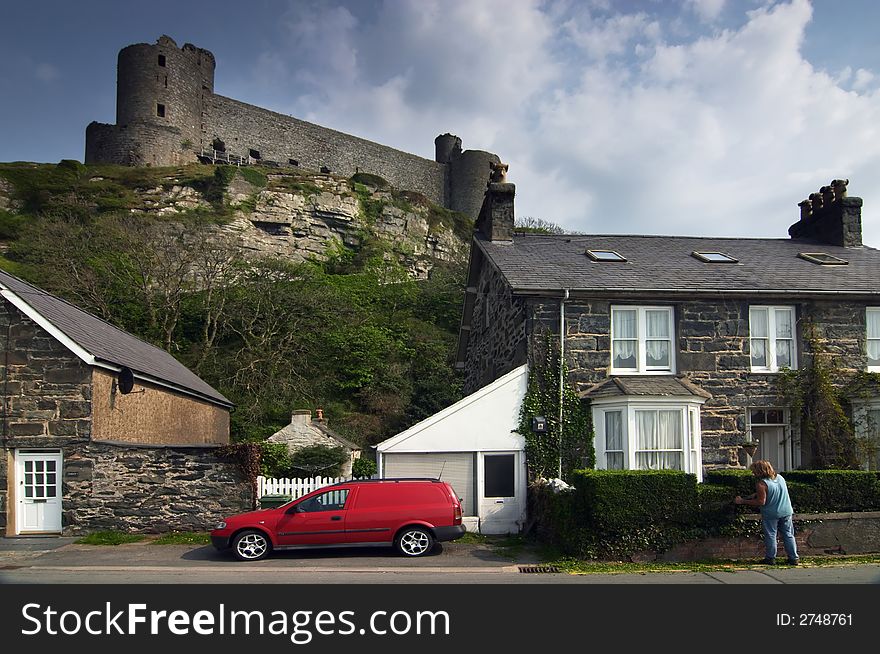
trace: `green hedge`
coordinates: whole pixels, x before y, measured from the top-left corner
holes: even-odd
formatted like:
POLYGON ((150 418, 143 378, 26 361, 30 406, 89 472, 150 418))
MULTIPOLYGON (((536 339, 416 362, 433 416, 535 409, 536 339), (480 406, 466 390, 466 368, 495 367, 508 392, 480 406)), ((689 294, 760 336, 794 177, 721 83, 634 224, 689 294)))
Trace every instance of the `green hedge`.
MULTIPOLYGON (((795 513, 864 511, 880 509, 880 477, 876 472, 847 470, 796 470, 782 473, 789 489, 795 513)), ((734 495, 751 495, 755 490, 755 478, 749 470, 718 470, 706 472, 705 483, 730 488, 734 495)))
MULTIPOLYGON (((712 536, 755 535, 759 533, 758 523, 744 520, 744 515, 756 513, 754 507, 733 504, 734 497, 753 494, 756 480, 749 470, 720 470, 707 473, 705 483, 697 484, 695 476, 675 471, 604 471, 580 470, 572 473, 573 490, 556 493, 540 487, 531 491, 531 514, 538 516, 544 537, 567 554, 585 558, 621 558, 643 550, 663 551, 681 541, 712 536)), ((873 472, 824 470, 820 471, 795 471, 784 473, 796 513, 813 513, 880 509, 880 476, 873 472)))

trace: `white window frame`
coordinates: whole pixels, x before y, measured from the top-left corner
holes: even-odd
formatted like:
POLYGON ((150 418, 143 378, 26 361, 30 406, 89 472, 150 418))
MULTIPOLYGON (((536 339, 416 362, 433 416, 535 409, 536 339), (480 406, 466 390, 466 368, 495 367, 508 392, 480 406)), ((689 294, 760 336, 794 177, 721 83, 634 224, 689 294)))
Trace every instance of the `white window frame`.
MULTIPOLYGON (((658 375, 674 374, 676 370, 676 361, 674 307, 668 306, 619 305, 612 305, 610 319, 611 323, 610 346, 610 374, 619 375, 658 375), (668 331, 669 357, 669 367, 648 366, 646 353, 647 349, 647 311, 661 311, 666 312, 668 319, 668 331), (614 363, 614 342, 621 340, 636 340, 636 368, 615 368, 614 363), (632 339, 615 338, 614 315, 616 311, 636 311, 636 337, 632 339)), ((662 339, 649 339, 653 340, 664 340, 662 339)))
POLYGON ((697 475, 697 481, 702 481, 702 452, 700 418, 700 407, 705 400, 701 398, 638 397, 628 396, 593 400, 592 409, 595 432, 594 444, 597 469, 608 469, 606 455, 606 414, 620 411, 623 447, 623 469, 630 470, 635 469, 637 449, 637 411, 679 411, 682 431, 682 450, 676 450, 682 452, 682 467, 684 472, 697 475))
MULTIPOLYGON (((874 398, 869 400, 853 401, 853 424, 855 428, 856 436, 862 438, 868 438, 875 435, 877 439, 877 446, 880 447, 880 420, 876 423, 872 424, 871 412, 880 411, 880 398, 874 398)), ((869 453, 859 449, 860 466, 863 470, 880 469, 880 459, 874 451, 872 459, 876 467, 872 468, 867 456, 869 453)))
MULTIPOLYGON (((872 341, 876 341, 880 342, 880 338, 872 338, 868 333, 868 318, 873 313, 880 314, 880 307, 868 307, 866 310, 866 361, 867 359, 867 355, 868 347, 872 341)), ((872 372, 880 372, 880 366, 873 366, 869 364, 867 366, 867 371, 872 372)))
POLYGON ((790 370, 796 370, 798 366, 797 355, 797 343, 796 314, 795 307, 791 305, 749 305, 749 356, 751 372, 770 373, 779 372, 780 368, 777 363, 776 341, 781 340, 776 333, 776 312, 786 312, 790 314, 791 336, 786 339, 792 342, 790 370), (752 311, 765 310, 767 314, 767 337, 753 337, 752 311), (766 344, 765 350, 767 359, 767 366, 755 366, 751 361, 752 342, 756 340, 765 340, 766 344))

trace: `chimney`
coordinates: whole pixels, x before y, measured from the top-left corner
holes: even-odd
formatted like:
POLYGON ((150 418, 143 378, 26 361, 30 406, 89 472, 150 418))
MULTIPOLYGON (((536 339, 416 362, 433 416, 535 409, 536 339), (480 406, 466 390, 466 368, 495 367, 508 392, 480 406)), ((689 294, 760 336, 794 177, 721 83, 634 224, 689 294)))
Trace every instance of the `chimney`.
POLYGON ((311 424, 311 410, 295 410, 292 414, 291 420, 291 424, 296 425, 307 425, 311 424))
POLYGON ((861 220, 861 209, 863 202, 861 198, 847 196, 847 180, 836 179, 828 186, 823 186, 818 193, 811 194, 808 199, 799 203, 801 219, 789 228, 789 235, 795 239, 810 240, 821 244, 850 247, 862 245, 861 220))
POLYGON ((316 421, 319 422, 323 423, 324 421, 323 409, 321 408, 317 408, 316 411, 316 421))
POLYGON ((506 181, 506 175, 509 165, 501 163, 490 163, 493 172, 485 193, 483 203, 475 225, 475 229, 491 241, 512 242, 515 221, 514 208, 515 185, 506 181))

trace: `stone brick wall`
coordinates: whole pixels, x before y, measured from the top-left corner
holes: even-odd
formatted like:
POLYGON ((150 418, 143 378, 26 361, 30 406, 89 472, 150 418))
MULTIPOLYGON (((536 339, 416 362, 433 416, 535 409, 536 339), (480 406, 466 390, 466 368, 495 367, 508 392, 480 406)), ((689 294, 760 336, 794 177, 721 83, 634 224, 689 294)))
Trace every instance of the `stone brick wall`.
MULTIPOLYGON (((750 373, 749 308, 751 304, 795 305, 798 322, 797 339, 798 364, 802 368, 812 356, 802 334, 806 323, 813 325, 819 341, 835 358, 835 364, 844 374, 866 369, 866 342, 865 303, 821 300, 798 301, 782 298, 697 300, 658 302, 656 298, 627 299, 626 304, 670 305, 674 307, 677 351, 676 369, 712 395, 701 409, 702 453, 704 467, 741 466, 740 453, 737 445, 746 433, 746 412, 747 408, 782 407, 774 374, 750 373)), ((466 392, 473 392, 525 360, 524 356, 511 356, 521 348, 525 337, 531 342, 542 332, 559 333, 559 300, 546 298, 525 300, 511 297, 498 273, 488 266, 483 266, 467 357, 466 392), (488 315, 489 325, 482 322, 488 315), (488 300, 488 309, 481 305, 488 300)), ((621 302, 604 299, 577 299, 569 300, 566 306, 566 359, 570 373, 569 381, 581 392, 609 375, 611 357, 610 306, 621 302)), ((793 416, 791 427, 795 448, 799 447, 800 429, 797 418, 793 416)), ((808 452, 803 452, 802 466, 809 466, 808 452)))
POLYGON ((437 204, 445 206, 446 166, 424 158, 356 137, 218 95, 212 95, 209 100, 206 126, 203 138, 205 146, 209 147, 214 138, 222 139, 228 153, 247 157, 250 149, 259 151, 262 160, 274 161, 286 165, 292 159, 305 169, 318 170, 326 166, 333 173, 347 177, 359 171, 380 175, 397 188, 420 192, 437 204))
POLYGON ((104 529, 151 533, 174 531, 203 531, 211 528, 224 516, 249 510, 252 505, 250 485, 243 477, 234 463, 218 457, 214 447, 176 447, 124 446, 92 443, 64 449, 63 498, 63 533, 73 535, 104 529))
POLYGON ((91 369, 37 325, 4 300, 0 304, 0 336, 3 340, 3 351, 0 355, 0 389, 3 401, 3 422, 0 426, 0 519, 0 532, 7 527, 7 510, 13 510, 11 495, 12 467, 7 450, 25 447, 53 447, 88 442, 91 430, 91 369))
MULTIPOLYGON (((795 536, 799 557, 880 553, 880 512, 854 513, 795 514, 795 536)), ((755 524, 755 536, 749 537, 711 538, 678 544, 664 552, 644 551, 633 555, 631 559, 636 562, 659 561, 679 562, 717 559, 728 560, 759 560, 764 558, 764 547, 759 525, 755 524)), ((783 564, 786 556, 781 541, 778 546, 777 557, 783 564)), ((746 516, 746 519, 758 523, 759 516, 746 516)))
MULTIPOLYGON (((17 439, 30 439, 38 437, 60 437, 87 441, 91 433, 91 369, 55 339, 5 301, 0 304, 0 334, 5 342, 4 353, 0 354, 0 376, 5 404, 4 436, 9 447, 15 446, 17 439)), ((50 440, 44 447, 53 447, 50 440)))
POLYGON ((531 313, 525 300, 513 296, 509 286, 497 270, 488 265, 483 265, 480 278, 475 282, 476 293, 467 349, 464 388, 466 394, 472 393, 513 369, 527 361, 527 337, 531 313))
POLYGON ((85 164, 108 163, 130 166, 156 166, 192 162, 196 160, 195 155, 183 147, 186 138, 178 128, 170 126, 158 126, 141 122, 133 122, 123 126, 111 125, 93 122, 86 129, 85 164))

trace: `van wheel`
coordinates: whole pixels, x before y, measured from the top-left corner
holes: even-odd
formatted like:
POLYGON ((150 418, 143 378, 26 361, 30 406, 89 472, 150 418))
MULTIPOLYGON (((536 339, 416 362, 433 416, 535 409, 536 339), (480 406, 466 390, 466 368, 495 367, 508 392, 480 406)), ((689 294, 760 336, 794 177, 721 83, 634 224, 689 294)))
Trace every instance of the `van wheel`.
POLYGON ((233 541, 233 551, 237 559, 244 561, 255 561, 265 558, 272 549, 271 543, 264 533, 254 530, 240 532, 233 541))
POLYGON ((424 555, 431 551, 434 545, 434 540, 431 534, 426 530, 420 527, 409 527, 400 532, 396 540, 396 546, 399 552, 406 556, 415 557, 424 555))

